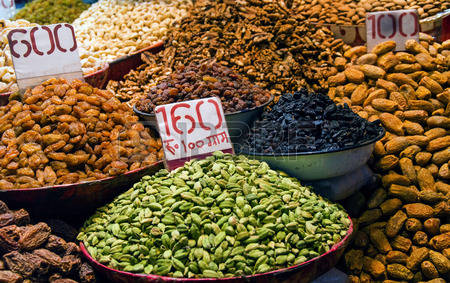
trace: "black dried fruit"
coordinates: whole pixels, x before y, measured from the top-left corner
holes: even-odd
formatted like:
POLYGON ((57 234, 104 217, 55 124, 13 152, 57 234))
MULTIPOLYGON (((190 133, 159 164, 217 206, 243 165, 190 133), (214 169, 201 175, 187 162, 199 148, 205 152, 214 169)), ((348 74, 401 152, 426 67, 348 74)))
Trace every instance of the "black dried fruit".
POLYGON ((237 150, 243 153, 293 153, 327 151, 333 151, 352 147, 374 139, 383 132, 378 122, 371 123, 363 119, 353 112, 347 105, 339 106, 333 103, 326 94, 318 93, 309 93, 305 88, 293 94, 284 94, 271 110, 266 110, 259 120, 255 122, 252 128, 240 144, 236 146, 237 150))

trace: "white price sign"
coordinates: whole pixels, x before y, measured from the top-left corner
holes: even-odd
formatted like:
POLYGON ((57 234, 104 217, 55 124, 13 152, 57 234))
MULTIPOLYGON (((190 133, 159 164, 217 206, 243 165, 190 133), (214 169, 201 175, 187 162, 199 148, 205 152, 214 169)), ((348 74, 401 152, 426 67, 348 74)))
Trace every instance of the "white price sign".
POLYGON ((78 79, 83 80, 80 60, 77 47, 77 43, 73 26, 69 24, 53 24, 53 25, 18 28, 11 30, 7 35, 18 85, 21 90, 34 86, 51 77, 63 77, 69 80, 78 79))
POLYGON ((15 1, 13 0, 0 0, 0 19, 9 19, 14 15, 15 11, 15 1))
POLYGON ((166 160, 166 166, 170 171, 181 166, 187 161, 193 158, 203 158, 219 150, 228 153, 233 153, 233 149, 228 131, 222 106, 219 98, 215 97, 188 101, 158 106, 155 111, 166 160))
POLYGON ((405 42, 410 39, 414 39, 419 41, 419 35, 420 29, 419 22, 419 18, 416 10, 412 9, 413 10, 402 10, 379 12, 367 13, 366 18, 367 46, 369 51, 378 44, 385 41, 396 41, 396 51, 400 51, 405 50, 405 42))

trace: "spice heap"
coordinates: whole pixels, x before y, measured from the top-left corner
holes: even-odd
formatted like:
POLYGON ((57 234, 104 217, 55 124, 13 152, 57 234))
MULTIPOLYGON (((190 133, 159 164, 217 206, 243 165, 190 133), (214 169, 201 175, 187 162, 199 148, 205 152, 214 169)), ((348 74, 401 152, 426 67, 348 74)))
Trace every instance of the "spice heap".
POLYGON ((147 1, 141 0, 137 1, 131 0, 100 0, 85 11, 73 22, 76 32, 77 41, 95 56, 109 62, 123 56, 128 55, 138 50, 151 45, 161 40, 166 34, 170 26, 186 14, 186 10, 191 6, 191 0, 159 0, 147 1))
POLYGON ((200 161, 194 160, 171 172, 162 170, 153 176, 146 176, 131 189, 118 197, 110 204, 99 209, 85 224, 78 237, 86 245, 89 252, 95 259, 110 267, 130 272, 163 275, 174 277, 229 277, 266 272, 302 263, 327 251, 345 236, 350 224, 347 214, 337 205, 330 203, 303 186, 295 179, 270 169, 266 163, 248 159, 244 157, 217 152, 212 156, 200 161))
POLYGON ((29 188, 94 180, 116 175, 151 164, 162 158, 161 142, 155 138, 139 123, 138 119, 126 105, 122 104, 108 91, 96 89, 85 83, 74 81, 70 84, 63 79, 50 79, 42 84, 26 91, 22 101, 10 101, 8 105, 0 107, 0 178, 0 189, 12 189, 29 188))
MULTIPOLYGON (((212 97, 219 97, 225 112, 231 113, 260 106, 269 101, 270 97, 270 93, 254 85, 234 72, 230 69, 213 62, 205 62, 200 64, 191 64, 186 67, 180 67, 166 78, 161 80, 156 86, 144 91, 148 95, 136 103, 137 109, 143 112, 152 113, 157 106, 177 102, 212 97)), ((146 89, 145 84, 140 87, 146 89)))
POLYGON ((261 117, 255 122, 250 131, 243 139, 240 150, 247 153, 293 153, 337 150, 347 148, 366 143, 381 135, 382 129, 375 123, 370 123, 357 115, 347 106, 337 106, 329 97, 321 93, 310 93, 305 88, 293 94, 284 94, 271 110, 266 110, 261 117))
POLYGON ((29 21, 40 25, 44 25, 60 23, 72 23, 83 11, 87 9, 90 5, 85 3, 81 0, 35 0, 28 3, 21 9, 18 12, 14 17, 14 19, 24 19, 29 21))
POLYGON ((155 64, 141 67, 139 72, 132 71, 120 85, 129 96, 133 94, 133 88, 138 80, 153 84, 161 72, 165 75, 178 65, 187 65, 193 62, 197 63, 207 59, 215 59, 219 63, 232 69, 246 77, 260 86, 278 95, 288 91, 295 91, 304 86, 308 86, 315 90, 326 88, 326 78, 338 71, 330 67, 335 57, 340 56, 344 48, 342 40, 334 39, 332 32, 325 27, 309 26, 304 25, 302 18, 294 11, 288 9, 276 1, 264 1, 260 0, 244 1, 220 1, 197 1, 186 17, 181 20, 180 26, 169 30, 164 50, 156 55, 148 54, 147 57, 156 56, 155 64))
POLYGON ((449 71, 450 40, 440 44, 433 41, 432 37, 421 34, 421 43, 411 40, 406 42, 406 52, 394 52, 395 42, 391 41, 381 43, 368 52, 364 46, 355 47, 347 51, 342 58, 337 58, 335 63, 340 72, 329 80, 331 87, 329 94, 337 102, 347 103, 357 113, 370 121, 380 119, 387 132, 386 136, 375 145, 373 169, 381 175, 382 186, 373 192, 367 203, 367 210, 357 219, 361 230, 356 234, 354 244, 345 257, 348 269, 354 274, 351 278, 351 282, 364 282, 383 279, 412 281, 416 282, 436 278, 446 279, 450 269, 450 225, 448 224, 450 187, 449 183, 450 137, 448 133, 450 126, 450 88, 449 71))
POLYGON ((307 20, 311 22, 344 25, 360 25, 365 23, 366 14, 371 12, 386 11, 409 9, 417 9, 420 19, 427 18, 445 10, 450 9, 450 2, 446 0, 363 0, 359 1, 345 0, 331 1, 299 0, 295 0, 293 4, 295 10, 303 16, 307 20))
POLYGON ((93 269, 86 263, 81 260, 78 245, 72 242, 66 242, 64 239, 52 234, 51 228, 45 223, 41 222, 34 225, 30 225, 30 217, 27 211, 23 209, 15 211, 11 211, 4 202, 0 201, 0 245, 0 282, 46 282, 59 283, 82 282, 84 283, 96 281, 93 269))

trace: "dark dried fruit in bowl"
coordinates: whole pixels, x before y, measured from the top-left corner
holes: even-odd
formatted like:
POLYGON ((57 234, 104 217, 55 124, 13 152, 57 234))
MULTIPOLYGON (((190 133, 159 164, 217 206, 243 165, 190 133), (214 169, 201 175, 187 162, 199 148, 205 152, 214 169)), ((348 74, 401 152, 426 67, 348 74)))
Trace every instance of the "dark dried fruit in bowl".
POLYGON ((302 89, 292 94, 285 94, 280 99, 271 109, 264 112, 261 118, 256 121, 249 132, 237 148, 242 152, 269 153, 291 153, 325 151, 337 150, 362 144, 379 136, 382 131, 378 124, 368 122, 357 115, 346 105, 342 106, 335 105, 327 96, 321 93, 310 93, 306 89, 302 89))

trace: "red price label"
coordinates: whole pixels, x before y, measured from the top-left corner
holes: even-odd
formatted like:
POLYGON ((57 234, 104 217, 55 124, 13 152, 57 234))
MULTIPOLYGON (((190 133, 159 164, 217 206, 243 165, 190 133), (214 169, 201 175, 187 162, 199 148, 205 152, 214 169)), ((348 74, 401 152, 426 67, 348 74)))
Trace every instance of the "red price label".
POLYGON ((366 17, 366 25, 367 45, 369 51, 379 43, 390 40, 396 41, 396 51, 406 50, 404 45, 407 40, 412 39, 419 40, 419 34, 420 30, 418 14, 416 10, 398 10, 396 11, 389 11, 368 13, 366 17))
POLYGON ((34 86, 51 77, 63 77, 70 80, 75 78, 82 79, 82 75, 80 59, 78 54, 77 43, 73 26, 69 24, 55 24, 53 25, 19 28, 11 30, 7 36, 10 48, 15 71, 19 87, 23 89, 34 86))
POLYGON ((203 158, 218 150, 226 152, 232 153, 233 151, 220 99, 214 97, 209 98, 182 102, 159 106, 155 108, 155 112, 159 128, 165 154, 166 164, 168 169, 172 170, 182 165, 192 158, 203 158))
POLYGON ((15 2, 12 0, 0 0, 0 19, 7 19, 11 18, 14 14, 15 10, 15 2))

